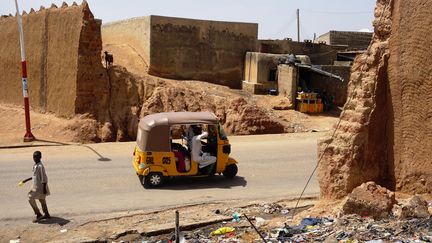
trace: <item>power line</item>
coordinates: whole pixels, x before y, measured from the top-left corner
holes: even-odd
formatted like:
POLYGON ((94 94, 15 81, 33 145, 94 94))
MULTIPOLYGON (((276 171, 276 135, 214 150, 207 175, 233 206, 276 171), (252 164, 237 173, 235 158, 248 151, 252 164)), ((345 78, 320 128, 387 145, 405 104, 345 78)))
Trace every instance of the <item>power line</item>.
POLYGON ((292 15, 287 15, 290 17, 286 19, 288 20, 284 22, 282 26, 275 31, 272 36, 274 36, 278 34, 286 32, 287 29, 294 23, 295 23, 296 18, 296 14, 294 12, 290 14, 292 15))
POLYGON ((343 15, 362 14, 371 14, 375 12, 373 11, 323 11, 307 10, 303 10, 302 8, 302 12, 310 13, 321 14, 339 14, 343 15))

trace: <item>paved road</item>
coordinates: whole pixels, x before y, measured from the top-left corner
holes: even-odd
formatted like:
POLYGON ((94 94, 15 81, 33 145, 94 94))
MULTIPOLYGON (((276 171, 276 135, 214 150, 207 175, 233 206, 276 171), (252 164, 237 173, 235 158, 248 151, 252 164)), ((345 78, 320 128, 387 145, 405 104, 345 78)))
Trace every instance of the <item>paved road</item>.
MULTIPOLYGON (((95 144, 84 146, 64 146, 14 149, 0 149, 0 221, 20 219, 32 217, 32 212, 27 200, 28 185, 21 187, 17 186, 19 181, 30 176, 33 163, 32 152, 37 149, 43 152, 43 159, 49 179, 51 194, 47 200, 52 214, 69 217, 132 210, 147 209, 181 204, 230 199, 284 198, 298 196, 316 162, 316 142, 321 133, 311 133, 307 134, 291 134, 231 137, 232 149, 232 156, 239 161, 239 174, 235 180, 226 180, 222 176, 214 178, 196 178, 170 180, 163 188, 147 190, 141 186, 131 164, 134 143, 117 143, 95 144)), ((320 192, 315 177, 305 194, 316 195, 320 192)))

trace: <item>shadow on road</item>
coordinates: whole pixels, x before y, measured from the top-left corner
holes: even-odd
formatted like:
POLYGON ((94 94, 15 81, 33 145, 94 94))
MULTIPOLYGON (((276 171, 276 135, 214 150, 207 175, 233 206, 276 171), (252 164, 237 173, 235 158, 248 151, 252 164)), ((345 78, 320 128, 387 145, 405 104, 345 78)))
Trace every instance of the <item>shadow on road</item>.
POLYGON ((92 151, 93 152, 99 157, 98 160, 99 161, 111 161, 111 159, 106 157, 105 157, 98 152, 94 149, 91 147, 87 145, 81 145, 79 146, 85 147, 92 151))
POLYGON ((37 223, 42 224, 58 224, 59 226, 63 226, 69 223, 71 221, 60 217, 51 217, 48 219, 41 220, 37 223))
POLYGON ((244 177, 238 176, 234 178, 230 179, 226 179, 225 177, 221 176, 215 176, 213 177, 183 177, 168 179, 166 179, 161 187, 149 189, 152 190, 191 190, 213 188, 218 188, 227 189, 235 187, 240 187, 238 186, 244 187, 248 184, 244 177))
POLYGON ((72 145, 69 143, 61 142, 49 140, 41 139, 36 138, 35 141, 47 143, 51 143, 53 145, 59 145, 57 146, 64 145, 72 145))
MULTIPOLYGON (((87 148, 93 152, 99 157, 98 160, 99 161, 111 161, 111 159, 106 157, 105 157, 98 152, 96 150, 89 146, 84 144, 82 144, 77 146, 81 146, 87 148)), ((50 143, 55 146, 68 145, 74 145, 76 144, 60 142, 56 141, 40 139, 36 139, 36 141, 48 143, 50 143)))

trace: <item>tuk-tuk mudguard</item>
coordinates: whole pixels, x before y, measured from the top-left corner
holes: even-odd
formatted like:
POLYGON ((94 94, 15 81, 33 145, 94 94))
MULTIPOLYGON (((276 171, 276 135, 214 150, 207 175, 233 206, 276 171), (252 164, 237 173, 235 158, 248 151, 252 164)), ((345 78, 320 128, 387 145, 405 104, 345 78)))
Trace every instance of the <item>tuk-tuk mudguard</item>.
POLYGON ((238 162, 234 159, 230 157, 229 156, 227 163, 227 165, 233 164, 237 164, 238 162))
POLYGON ((163 176, 168 176, 168 173, 166 169, 165 170, 162 166, 154 165, 150 165, 152 166, 148 167, 144 170, 142 175, 145 176, 146 176, 151 172, 158 172, 163 174, 163 176))
POLYGON ((143 176, 147 176, 148 175, 150 170, 148 169, 150 168, 147 168, 143 170, 142 174, 143 176))

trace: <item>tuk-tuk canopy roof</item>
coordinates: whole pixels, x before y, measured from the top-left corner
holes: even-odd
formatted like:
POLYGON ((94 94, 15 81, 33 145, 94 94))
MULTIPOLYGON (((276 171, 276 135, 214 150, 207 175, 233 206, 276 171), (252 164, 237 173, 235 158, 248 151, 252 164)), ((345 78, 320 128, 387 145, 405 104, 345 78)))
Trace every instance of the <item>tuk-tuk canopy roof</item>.
POLYGON ((215 114, 208 112, 167 112, 165 113, 157 113, 145 116, 139 123, 137 137, 137 146, 143 151, 170 151, 170 126, 175 125, 198 124, 218 124, 218 120, 215 114))
POLYGON ((157 126, 169 126, 179 124, 177 125, 192 124, 217 124, 218 122, 216 115, 210 112, 166 112, 164 113, 157 113, 145 116, 139 123, 140 128, 148 131, 157 126))

